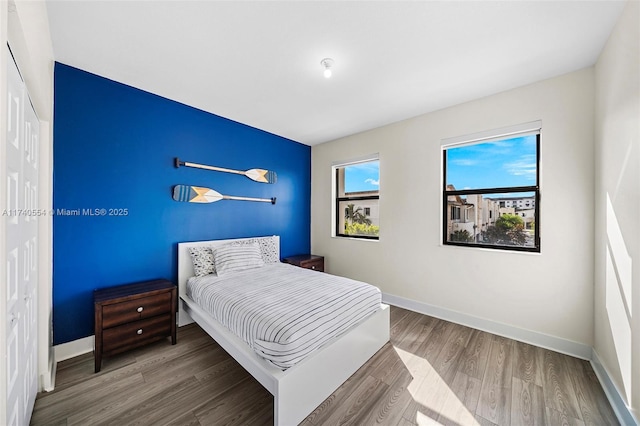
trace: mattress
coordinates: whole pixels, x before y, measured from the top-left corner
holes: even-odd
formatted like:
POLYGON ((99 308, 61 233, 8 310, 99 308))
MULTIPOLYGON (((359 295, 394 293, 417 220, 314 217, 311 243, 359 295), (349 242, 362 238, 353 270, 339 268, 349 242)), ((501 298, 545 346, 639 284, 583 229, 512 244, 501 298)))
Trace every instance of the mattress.
POLYGON ((215 319, 244 341, 261 356, 279 368, 284 370, 291 367, 380 308, 382 294, 378 288, 362 282, 318 272, 282 263, 275 263, 223 276, 210 275, 189 278, 187 285, 187 295, 215 319))

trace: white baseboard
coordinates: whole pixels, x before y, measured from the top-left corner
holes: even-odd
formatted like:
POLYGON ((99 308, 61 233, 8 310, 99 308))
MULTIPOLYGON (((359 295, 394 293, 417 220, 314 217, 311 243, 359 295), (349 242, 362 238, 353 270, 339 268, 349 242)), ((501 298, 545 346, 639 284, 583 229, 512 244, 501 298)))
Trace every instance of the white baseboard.
MULTIPOLYGON (((55 383, 57 368, 57 363, 55 360, 55 356, 53 353, 51 357, 50 355, 48 369, 42 376, 41 381, 41 390, 47 392, 53 391, 55 387, 55 383)), ((54 348, 49 348, 52 353, 54 348)))
POLYGON ((87 353, 92 352, 94 348, 94 335, 84 338, 76 340, 66 343, 54 346, 55 363, 81 355, 87 353))
POLYGON ((385 293, 382 298, 383 302, 420 313, 491 333, 565 354, 590 361, 592 352, 591 346, 534 331, 528 330, 459 312, 417 301, 385 293))
POLYGON ((592 353, 591 365, 594 371, 603 388, 604 391, 609 401, 621 424, 625 426, 636 426, 640 425, 640 421, 631 408, 626 405, 618 388, 612 380, 607 370, 601 362, 597 352, 593 348, 592 353))

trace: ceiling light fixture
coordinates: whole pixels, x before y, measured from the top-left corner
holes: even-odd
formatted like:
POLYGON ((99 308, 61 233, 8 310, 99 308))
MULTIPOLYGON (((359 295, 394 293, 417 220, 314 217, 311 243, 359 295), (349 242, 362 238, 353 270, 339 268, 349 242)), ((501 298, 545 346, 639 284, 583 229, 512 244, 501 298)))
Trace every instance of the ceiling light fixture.
POLYGON ((331 77, 332 73, 331 67, 333 66, 334 60, 330 58, 326 58, 321 61, 321 65, 323 66, 324 70, 324 77, 328 79, 329 78, 331 77))

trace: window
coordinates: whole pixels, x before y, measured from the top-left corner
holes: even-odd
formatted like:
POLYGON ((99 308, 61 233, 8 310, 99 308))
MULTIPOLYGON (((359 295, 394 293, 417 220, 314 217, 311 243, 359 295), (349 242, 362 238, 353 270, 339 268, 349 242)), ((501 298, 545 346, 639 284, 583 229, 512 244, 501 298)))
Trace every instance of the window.
POLYGON ((540 136, 540 121, 471 137, 455 138, 443 141, 443 244, 449 245, 467 246, 536 252, 540 252, 540 226, 539 215, 540 195, 539 180, 540 136))
POLYGON ((377 155, 368 159, 333 165, 335 180, 335 236, 368 239, 379 239, 379 161, 377 155))
POLYGON ((454 220, 460 220, 460 207, 455 206, 451 206, 451 219, 454 220))

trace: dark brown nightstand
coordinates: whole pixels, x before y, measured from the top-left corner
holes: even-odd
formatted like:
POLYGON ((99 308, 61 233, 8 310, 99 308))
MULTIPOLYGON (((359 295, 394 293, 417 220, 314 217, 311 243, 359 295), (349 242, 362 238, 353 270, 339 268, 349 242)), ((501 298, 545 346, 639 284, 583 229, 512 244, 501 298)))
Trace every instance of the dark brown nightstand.
POLYGON ((177 288, 171 281, 160 279, 132 284, 102 289, 94 291, 95 327, 95 345, 94 356, 96 373, 100 371, 102 357, 122 352, 170 336, 172 344, 176 344, 176 324, 177 288))
POLYGON ((321 272, 324 272, 324 257, 310 254, 305 254, 301 255, 291 256, 283 259, 283 263, 288 263, 296 266, 321 272))

